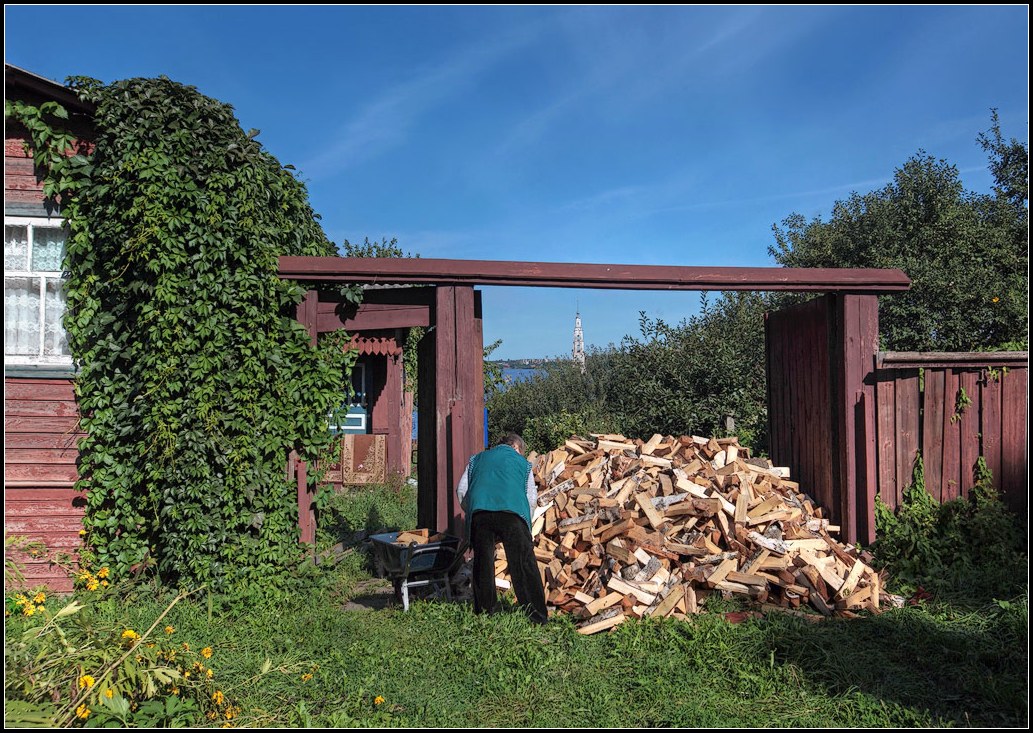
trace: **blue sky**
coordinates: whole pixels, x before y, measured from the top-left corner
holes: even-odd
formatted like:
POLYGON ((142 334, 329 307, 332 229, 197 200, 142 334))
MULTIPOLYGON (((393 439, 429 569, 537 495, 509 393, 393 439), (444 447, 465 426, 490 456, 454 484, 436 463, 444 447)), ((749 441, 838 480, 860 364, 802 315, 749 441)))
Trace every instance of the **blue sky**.
MULTIPOLYGON (((958 166, 965 188, 985 193, 992 183, 976 136, 990 126, 990 108, 998 108, 1004 137, 1028 142, 1028 8, 1024 6, 486 6, 482 7, 5 5, 5 61, 58 82, 73 74, 109 81, 165 75, 233 106, 242 127, 262 130, 258 138, 281 163, 296 165, 329 237, 336 242, 397 237, 404 250, 435 258, 721 266, 770 266, 771 227, 792 213, 828 218, 835 201, 885 185, 899 166, 920 150, 958 166)), ((495 358, 569 355, 576 309, 583 318, 586 345, 604 346, 638 333, 639 311, 676 323, 698 311, 700 294, 484 287, 484 342, 503 339, 495 358)))

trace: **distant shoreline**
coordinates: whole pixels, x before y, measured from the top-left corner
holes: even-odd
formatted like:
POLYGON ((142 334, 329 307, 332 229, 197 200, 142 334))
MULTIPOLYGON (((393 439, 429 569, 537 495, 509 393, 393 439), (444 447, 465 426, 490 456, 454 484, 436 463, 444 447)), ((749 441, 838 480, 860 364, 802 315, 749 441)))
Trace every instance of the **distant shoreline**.
POLYGON ((549 364, 558 363, 561 359, 551 358, 529 358, 525 359, 489 360, 487 363, 497 366, 503 369, 530 369, 534 370, 543 368, 549 364))

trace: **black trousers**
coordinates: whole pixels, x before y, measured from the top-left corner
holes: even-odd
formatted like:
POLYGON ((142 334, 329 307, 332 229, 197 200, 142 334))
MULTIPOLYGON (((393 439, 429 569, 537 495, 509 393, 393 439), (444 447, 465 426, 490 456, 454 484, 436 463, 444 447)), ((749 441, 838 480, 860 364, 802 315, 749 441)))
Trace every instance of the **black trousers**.
POLYGON ((479 511, 474 514, 471 521, 471 543, 473 550, 473 574, 474 610, 478 613, 496 613, 500 608, 495 583, 495 547, 497 542, 502 541, 517 601, 533 622, 544 623, 548 620, 544 590, 533 551, 532 539, 528 526, 520 516, 509 512, 479 511))

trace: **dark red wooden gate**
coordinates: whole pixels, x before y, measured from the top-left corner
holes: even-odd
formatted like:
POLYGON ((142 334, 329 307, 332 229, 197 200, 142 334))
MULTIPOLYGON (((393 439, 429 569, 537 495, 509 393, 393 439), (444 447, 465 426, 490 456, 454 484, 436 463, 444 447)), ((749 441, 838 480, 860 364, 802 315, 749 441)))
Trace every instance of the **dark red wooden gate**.
POLYGON ((766 328, 769 435, 771 458, 779 465, 789 466, 793 480, 822 505, 841 528, 841 536, 848 542, 871 542, 874 538, 874 483, 869 480, 874 462, 874 383, 872 379, 878 332, 877 299, 873 295, 831 294, 767 315, 766 328))
POLYGON ((1011 509, 1024 514, 1028 505, 1027 352, 953 354, 877 352, 877 303, 873 296, 830 294, 768 315, 766 323, 769 435, 771 460, 790 468, 791 476, 841 525, 841 535, 845 541, 869 543, 875 539, 874 514, 876 493, 891 507, 898 507, 904 488, 909 485, 916 456, 922 453, 927 491, 940 502, 966 495, 973 484, 977 458, 983 456, 1004 499, 1011 509))

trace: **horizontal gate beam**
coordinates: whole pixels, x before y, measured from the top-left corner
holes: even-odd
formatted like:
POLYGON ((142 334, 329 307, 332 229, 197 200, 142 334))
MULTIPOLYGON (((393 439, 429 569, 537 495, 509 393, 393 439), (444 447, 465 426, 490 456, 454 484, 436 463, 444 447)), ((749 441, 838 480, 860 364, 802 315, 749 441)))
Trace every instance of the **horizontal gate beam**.
POLYGON ((873 294, 906 291, 910 286, 910 279, 899 269, 839 268, 711 267, 576 263, 556 263, 416 258, 376 258, 283 256, 279 258, 279 275, 283 278, 327 282, 456 286, 504 286, 642 290, 718 290, 865 293, 873 294))

